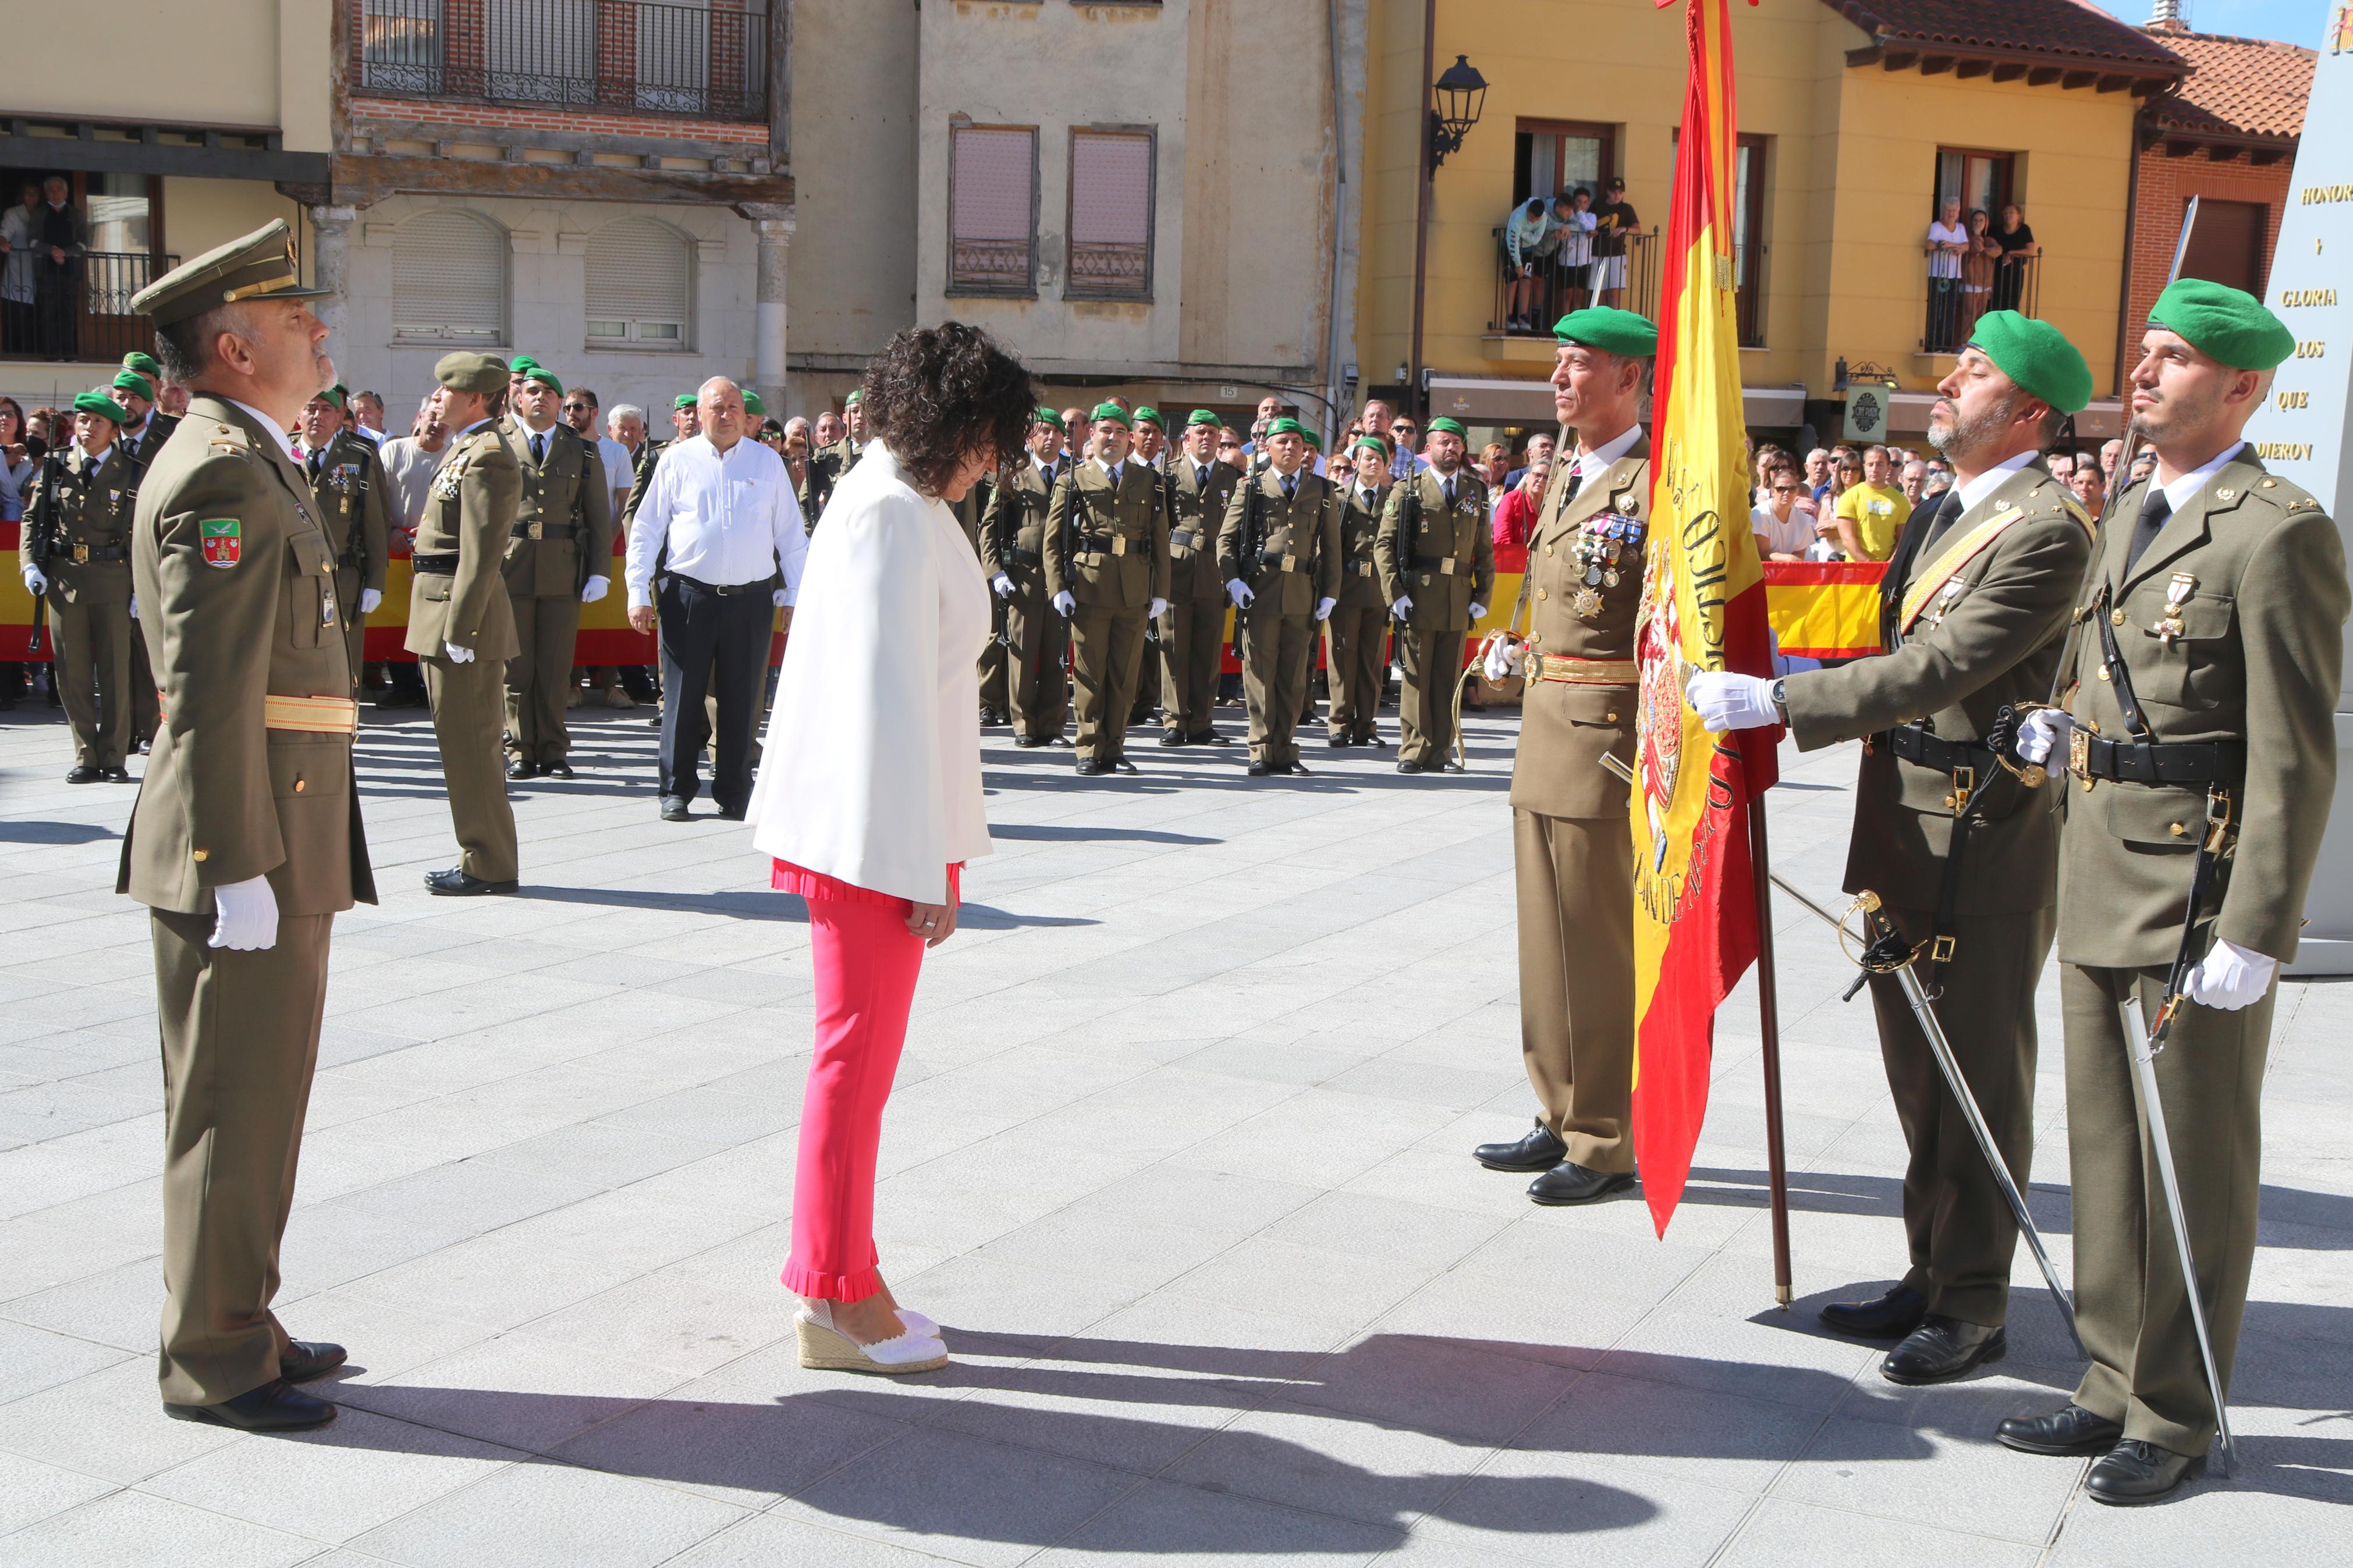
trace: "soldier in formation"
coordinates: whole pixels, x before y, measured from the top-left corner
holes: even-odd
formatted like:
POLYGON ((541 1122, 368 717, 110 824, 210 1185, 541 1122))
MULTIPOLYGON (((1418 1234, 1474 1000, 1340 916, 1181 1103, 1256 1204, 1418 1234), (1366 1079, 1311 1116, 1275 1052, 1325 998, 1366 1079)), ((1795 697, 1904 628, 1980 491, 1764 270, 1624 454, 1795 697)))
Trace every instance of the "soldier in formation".
POLYGON ((1125 756, 1125 739, 1142 661, 1145 623, 1166 612, 1170 567, 1167 501, 1159 473, 1132 456, 1132 417, 1114 402, 1103 402, 1092 411, 1092 455, 1059 478, 1048 512, 1046 574, 1050 603, 1070 621, 1077 717, 1077 773, 1087 776, 1138 771, 1125 756))
POLYGON ((1294 734, 1307 693, 1317 626, 1331 614, 1340 589, 1339 500, 1331 483, 1305 468, 1308 447, 1304 427, 1288 416, 1271 420, 1266 436, 1269 465, 1233 490, 1219 536, 1217 554, 1227 592, 1237 611, 1248 711, 1250 777, 1308 773, 1298 755, 1294 734))
POLYGON ((1330 698, 1326 742, 1331 747, 1380 746, 1376 721, 1387 661, 1387 636, 1390 618, 1376 549, 1390 485, 1388 448, 1381 439, 1360 437, 1346 451, 1352 468, 1342 486, 1338 551, 1340 584, 1336 605, 1326 620, 1326 667, 1330 698))
POLYGON ((72 732, 76 761, 66 775, 67 783, 129 782, 125 755, 135 742, 131 698, 134 671, 131 647, 138 609, 130 561, 131 526, 141 469, 116 436, 131 416, 106 393, 92 391, 75 397, 72 444, 47 456, 26 489, 20 542, 20 574, 48 621, 54 662, 52 676, 72 732))
POLYGON ((520 472, 520 494, 503 552, 502 572, 517 650, 505 668, 504 732, 508 779, 572 778, 566 714, 582 607, 603 598, 608 590, 613 542, 610 490, 598 450, 558 418, 565 389, 553 372, 535 364, 514 383, 512 410, 497 428, 520 472))
POLYGON ((1027 460, 1001 471, 993 489, 982 531, 982 559, 996 598, 1004 607, 1007 637, 1009 717, 1017 747, 1029 748, 1062 743, 1069 704, 1068 675, 1069 620, 1052 605, 1046 575, 1048 522, 1053 497, 1063 473, 1064 420, 1053 409, 1038 407, 1029 430, 1027 460))
POLYGON ((385 489, 376 446, 345 425, 345 393, 340 385, 322 390, 304 405, 299 456, 318 520, 325 531, 334 558, 337 603, 355 689, 363 665, 365 618, 381 602, 388 571, 389 538, 385 489))
POLYGON ((1447 755, 1454 741, 1455 702, 1468 630, 1484 613, 1495 576, 1486 484, 1465 465, 1466 434, 1459 422, 1444 416, 1430 420, 1425 439, 1430 467, 1390 487, 1375 547, 1383 594, 1396 620, 1400 673, 1398 772, 1412 773, 1453 767, 1447 755))
POLYGON ((1216 731, 1214 719, 1228 602, 1219 564, 1218 537, 1240 473, 1216 457, 1222 422, 1212 411, 1198 408, 1187 418, 1181 448, 1168 458, 1171 570, 1167 610, 1161 619, 1163 746, 1228 744, 1216 731))

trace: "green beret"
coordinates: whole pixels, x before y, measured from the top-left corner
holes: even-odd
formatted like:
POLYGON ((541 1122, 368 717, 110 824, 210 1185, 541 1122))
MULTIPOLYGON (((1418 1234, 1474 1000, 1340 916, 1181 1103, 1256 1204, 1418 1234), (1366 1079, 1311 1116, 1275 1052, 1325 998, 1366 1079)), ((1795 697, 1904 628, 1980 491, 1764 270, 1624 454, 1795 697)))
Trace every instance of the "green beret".
POLYGON ((1274 418, 1268 426, 1266 433, 1268 438, 1285 434, 1296 435, 1305 439, 1309 434, 1303 425, 1297 419, 1287 416, 1274 418))
POLYGON ((756 391, 748 387, 741 390, 747 414, 765 417, 766 413, 764 402, 756 391))
POLYGON ((1988 312, 1975 322, 1968 346, 1977 348, 2023 391, 2065 415, 2079 412, 2090 402, 2094 387, 2092 374, 2081 353, 2052 325, 2007 310, 1988 312))
POLYGON ((1349 451, 1350 455, 1359 451, 1369 451, 1384 461, 1388 460, 1390 455, 1388 449, 1381 441, 1369 437, 1361 437, 1351 445, 1349 451))
POLYGON ((498 357, 470 351, 458 351, 446 355, 437 362, 434 373, 438 384, 452 390, 470 392, 489 395, 505 390, 510 377, 510 368, 507 363, 498 357))
POLYGON ((1222 428, 1223 418, 1212 410, 1198 408, 1187 418, 1187 423, 1188 426, 1207 426, 1222 428))
POLYGON ((114 387, 128 391, 151 403, 155 402, 155 395, 149 378, 126 368, 117 374, 111 384, 114 387))
POLYGON ((527 354, 514 356, 509 363, 510 374, 518 376, 522 375, 533 370, 539 368, 540 363, 533 357, 527 354))
POLYGON ((555 374, 545 368, 534 364, 521 373, 524 379, 538 383, 553 390, 560 398, 565 390, 555 374))
POLYGON ((1559 342, 1597 348, 1623 357, 1644 358, 1655 356, 1657 346, 1657 329, 1651 321, 1637 313, 1619 309, 1588 307, 1562 316, 1553 329, 1559 342))
POLYGON ((1067 426, 1059 413, 1054 409, 1041 405, 1034 411, 1033 418, 1036 422, 1048 425, 1067 436, 1067 426))
POLYGON ((847 395, 845 399, 845 408, 861 403, 861 390, 854 388, 847 395))
POLYGON ((1113 421, 1132 430, 1134 423, 1132 416, 1116 404, 1108 401, 1096 405, 1090 416, 1091 422, 1113 421))
POLYGON ((327 401, 339 408, 346 406, 346 389, 343 384, 339 383, 325 389, 315 395, 327 401))
POLYGON ((698 402, 696 394, 690 393, 679 395, 674 401, 674 410, 682 411, 695 407, 698 402))
POLYGON ((1303 426, 1301 432, 1303 437, 1309 446, 1319 453, 1323 450, 1323 441, 1321 436, 1315 429, 1303 426))
POLYGON ((229 303, 249 300, 306 300, 331 296, 333 289, 302 288, 291 235, 284 219, 273 219, 259 229, 182 264, 137 291, 129 301, 132 311, 149 316, 158 327, 173 324, 229 303))
POLYGON ((102 416, 120 426, 131 423, 129 413, 120 405, 101 392, 92 391, 80 394, 74 398, 72 406, 77 413, 88 413, 102 416))
POLYGON ((2289 329, 2257 299, 2239 289, 2203 279, 2181 279, 2169 285, 2160 295, 2149 313, 2148 323, 2172 331, 2210 357, 2235 370, 2271 370, 2295 353, 2295 340, 2289 329))
POLYGON ((1159 411, 1148 405, 1137 407, 1134 416, 1136 423, 1140 424, 1148 423, 1166 432, 1166 422, 1159 411))
POLYGON ((1451 433, 1467 442, 1467 431, 1461 424, 1450 416, 1441 416, 1430 421, 1425 428, 1425 434, 1451 433))
POLYGON ((121 363, 123 369, 135 372, 148 378, 151 383, 162 381, 161 364, 152 356, 140 351, 132 351, 123 356, 121 363))

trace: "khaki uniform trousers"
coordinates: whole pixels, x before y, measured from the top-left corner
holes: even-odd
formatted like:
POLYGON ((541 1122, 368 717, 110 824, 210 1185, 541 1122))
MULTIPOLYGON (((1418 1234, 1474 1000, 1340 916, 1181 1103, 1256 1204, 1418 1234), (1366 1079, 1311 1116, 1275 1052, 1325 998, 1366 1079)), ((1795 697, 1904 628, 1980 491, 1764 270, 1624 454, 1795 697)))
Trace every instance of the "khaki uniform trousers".
POLYGON ((445 654, 419 657, 444 774, 455 834, 461 849, 459 869, 490 882, 518 878, 519 856, 514 818, 507 794, 501 744, 505 697, 505 661, 479 658, 460 665, 450 661, 445 654))
POLYGON ((1163 729, 1188 740, 1206 740, 1214 733, 1213 712, 1220 672, 1226 599, 1220 593, 1173 604, 1160 620, 1160 647, 1163 668, 1163 729))
POLYGON ((1400 625, 1395 640, 1401 677, 1399 695, 1399 759, 1434 767, 1447 762, 1453 739, 1454 689, 1461 675, 1465 629, 1435 630, 1400 625))
POLYGON ((506 752, 520 760, 543 764, 566 760, 569 745, 566 710, 582 605, 575 594, 541 595, 509 595, 521 652, 506 665, 503 727, 506 752))
POLYGON ((1318 626, 1310 615, 1286 615, 1279 611, 1280 582, 1241 613, 1244 646, 1243 676, 1250 759, 1282 769, 1299 760, 1295 736, 1306 693, 1318 626))
POLYGON ((1630 1107, 1634 1051, 1631 830, 1624 816, 1574 820, 1514 810, 1514 835, 1524 1060, 1546 1126, 1567 1143, 1567 1159, 1594 1171, 1615 1173, 1635 1170, 1630 1107))
MULTIPOLYGON (((2206 1452, 2217 1427, 2146 1122, 2138 1100, 2119 1005, 2134 984, 2151 1020, 2164 992, 2165 969, 2120 970, 2065 964, 2062 972, 2078 1326, 2092 1362, 2073 1397, 2078 1405, 2125 1426, 2124 1436, 2188 1455, 2206 1452)), ((2218 1371, 2227 1397, 2257 1238, 2261 1142, 2260 1100, 2276 996, 2276 988, 2259 1003, 2232 1013, 2185 1004, 2155 1065, 2218 1371)))
POLYGON ((289 1339, 269 1306, 280 1286, 280 1246, 294 1194, 300 1146, 323 1016, 332 914, 280 917, 275 946, 257 952, 210 948, 216 916, 151 910, 166 1104, 163 1259, 166 1299, 162 1319, 159 1376, 164 1402, 206 1405, 234 1398, 275 1379, 289 1339))
POLYGON ((1386 659, 1385 636, 1390 617, 1384 606, 1335 606, 1325 624, 1327 635, 1326 672, 1331 699, 1326 725, 1331 736, 1361 743, 1372 742, 1377 736, 1377 715, 1386 659))
POLYGON ((132 648, 135 623, 130 618, 131 576, 127 564, 109 563, 54 567, 47 595, 54 660, 53 678, 72 731, 78 765, 120 767, 132 741, 131 698, 134 673, 132 648), (69 603, 58 591, 58 574, 72 573, 78 603, 69 603))
POLYGON ((1008 613, 1006 599, 990 589, 991 616, 991 637, 976 663, 980 708, 995 713, 1009 713, 1009 669, 1007 646, 1008 613))
POLYGON ((130 658, 129 701, 132 723, 131 746, 152 742, 161 727, 161 697, 153 673, 142 632, 136 622, 132 623, 129 639, 130 658))
MULTIPOLYGON (((1910 1154, 1901 1196, 1910 1263, 1903 1283, 1925 1298, 1928 1312, 1986 1327, 2004 1325, 2017 1226, 1990 1167, 1947 1086, 1898 982, 1890 975, 1870 983, 1886 1074, 1910 1154)), ((2055 934, 2055 911, 2046 909, 1957 921, 1953 960, 1936 971, 1936 1013, 1966 1080, 2021 1194, 2027 1191, 2034 1138, 2032 1110, 2038 1041, 2032 998, 2055 934)), ((1907 942, 1926 941, 1936 928, 1933 910, 1889 909, 1907 942)))
POLYGON ((359 606, 362 585, 358 571, 348 568, 338 568, 333 574, 338 616, 342 620, 351 671, 355 690, 362 680, 365 632, 364 617, 359 606))
POLYGON ((1076 752, 1080 759, 1111 763, 1124 758, 1125 736, 1141 665, 1146 616, 1145 606, 1118 610, 1080 603, 1070 621, 1077 715, 1076 752))
POLYGON ((1028 595, 1017 590, 1006 609, 1014 725, 1020 736, 1048 742, 1061 736, 1070 709, 1070 679, 1066 662, 1070 645, 1070 623, 1050 605, 1041 593, 1028 595))

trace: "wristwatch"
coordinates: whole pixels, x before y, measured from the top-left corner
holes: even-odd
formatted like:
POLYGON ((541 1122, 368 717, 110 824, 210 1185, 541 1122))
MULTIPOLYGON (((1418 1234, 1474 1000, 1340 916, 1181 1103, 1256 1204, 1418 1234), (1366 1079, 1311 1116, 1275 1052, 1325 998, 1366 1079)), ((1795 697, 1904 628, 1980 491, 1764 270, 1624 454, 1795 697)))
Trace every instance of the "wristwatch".
POLYGON ((1786 679, 1777 679, 1771 686, 1769 695, 1773 704, 1780 715, 1782 721, 1786 725, 1789 717, 1785 696, 1786 679))

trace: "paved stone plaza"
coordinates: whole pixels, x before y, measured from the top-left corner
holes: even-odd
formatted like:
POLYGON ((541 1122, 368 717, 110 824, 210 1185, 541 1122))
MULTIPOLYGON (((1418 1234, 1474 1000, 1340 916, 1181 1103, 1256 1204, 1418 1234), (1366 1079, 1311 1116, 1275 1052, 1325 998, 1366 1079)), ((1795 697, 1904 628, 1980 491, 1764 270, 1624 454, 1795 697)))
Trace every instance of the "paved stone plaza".
MULTIPOLYGON (((895 1289, 947 1325, 952 1368, 900 1383, 801 1372, 780 1286, 810 1013, 803 908, 765 883, 741 825, 657 821, 647 717, 581 709, 577 782, 516 786, 525 896, 449 903, 418 884, 454 856, 427 725, 369 720, 359 750, 382 904, 343 918, 280 1310, 291 1331, 351 1347, 333 1427, 272 1440, 164 1420, 154 1387, 161 1089, 144 911, 111 892, 129 787, 66 787, 67 737, 46 708, 0 718, 0 1562, 10 1564, 840 1565, 1037 1562, 1957 1565, 2353 1563, 2353 1101, 2345 1064, 2353 989, 2287 986, 2270 1072, 2263 1234, 2233 1405, 2247 1465, 2160 1510, 2110 1510, 2082 1497, 2083 1461, 2027 1458, 1989 1441, 1999 1415, 2056 1405, 2077 1367, 2022 1247, 2009 1360, 1965 1385, 1905 1392, 1877 1377, 1875 1350, 1819 1332, 1812 1309, 1898 1268, 1901 1149, 1870 1022, 1825 929, 1784 900, 1778 921, 1798 1309, 1774 1309, 1753 988, 1727 1005, 1697 1178, 1664 1243, 1639 1202, 1541 1211, 1467 1151, 1524 1127, 1532 1105, 1518 1066, 1504 719, 1475 722, 1469 777, 1401 778, 1384 753, 1307 752, 1313 778, 1249 782, 1240 752, 1137 750, 1141 779, 1078 781, 1069 755, 987 745, 997 854, 969 876, 965 929, 928 963, 884 1143, 878 1238, 895 1289)), ((1796 758, 1772 807, 1778 865, 1827 897, 1840 879, 1853 755, 1796 758)), ((2069 1221, 2054 985, 2047 984, 2034 1204, 2065 1266, 2069 1221)))

